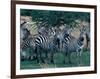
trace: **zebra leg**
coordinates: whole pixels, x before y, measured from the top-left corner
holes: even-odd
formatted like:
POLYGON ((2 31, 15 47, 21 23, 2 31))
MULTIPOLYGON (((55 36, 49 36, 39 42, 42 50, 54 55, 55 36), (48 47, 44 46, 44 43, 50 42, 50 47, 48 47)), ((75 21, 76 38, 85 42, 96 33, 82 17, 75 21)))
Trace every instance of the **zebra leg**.
POLYGON ((42 56, 42 52, 43 53, 41 50, 40 55, 40 59, 42 63, 45 63, 44 58, 44 56, 42 56))
POLYGON ((66 57, 68 57, 68 63, 71 64, 72 63, 71 60, 71 53, 67 52, 64 54, 64 58, 63 63, 66 64, 66 57))
POLYGON ((44 55, 42 54, 46 53, 44 49, 40 47, 39 50, 39 60, 43 63, 45 63, 44 59, 45 59, 44 55))
POLYGON ((55 64, 54 63, 54 52, 52 52, 51 55, 51 63, 55 64))
POLYGON ((81 52, 77 51, 76 56, 76 61, 78 66, 80 64, 79 60, 80 62, 80 57, 79 56, 80 54, 79 53, 81 52))
POLYGON ((45 57, 48 58, 48 51, 46 49, 45 57))
POLYGON ((69 58, 68 53, 68 52, 64 52, 64 58, 63 63, 66 64, 66 59, 68 55, 69 58))
POLYGON ((71 55, 67 56, 69 57, 69 64, 72 64, 71 59, 71 55))
POLYGON ((67 54, 68 58, 68 63, 71 64, 72 64, 71 59, 71 53, 69 53, 67 54))
POLYGON ((44 62, 47 63, 48 61, 47 62, 48 58, 48 50, 45 50, 45 57, 43 58, 45 58, 44 62))
POLYGON ((77 52, 77 64, 80 66, 82 63, 82 58, 81 53, 82 55, 82 49, 79 49, 77 52))
POLYGON ((76 64, 79 65, 79 52, 77 52, 76 55, 76 64))
POLYGON ((37 63, 39 63, 39 54, 38 47, 36 47, 35 50, 36 55, 37 63))
POLYGON ((65 62, 67 54, 66 53, 66 56, 64 52, 63 56, 64 54, 64 58, 63 62, 65 65, 66 61, 65 62))
POLYGON ((79 53, 79 65, 82 65, 82 51, 83 51, 82 49, 79 53))

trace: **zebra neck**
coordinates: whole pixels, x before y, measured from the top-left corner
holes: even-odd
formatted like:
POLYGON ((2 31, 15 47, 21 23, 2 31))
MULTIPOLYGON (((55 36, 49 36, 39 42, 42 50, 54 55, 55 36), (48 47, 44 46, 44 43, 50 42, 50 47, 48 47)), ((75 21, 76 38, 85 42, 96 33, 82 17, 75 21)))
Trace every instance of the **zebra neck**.
POLYGON ((78 47, 79 46, 83 46, 83 42, 79 40, 77 40, 78 47))

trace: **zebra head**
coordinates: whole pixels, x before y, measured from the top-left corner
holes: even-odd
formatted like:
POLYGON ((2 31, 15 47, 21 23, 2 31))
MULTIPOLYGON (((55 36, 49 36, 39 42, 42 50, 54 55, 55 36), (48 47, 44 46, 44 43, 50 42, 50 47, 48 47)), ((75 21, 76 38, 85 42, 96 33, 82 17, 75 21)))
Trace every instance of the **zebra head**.
MULTIPOLYGON (((63 51, 63 50, 65 46, 65 43, 67 46, 70 42, 71 41, 77 38, 75 38, 75 37, 71 35, 72 29, 73 28, 67 28, 63 30, 59 30, 56 34, 56 45, 57 45, 59 50, 62 51, 63 51)), ((79 41, 83 42, 81 43, 83 44, 84 39, 83 35, 83 31, 80 32, 79 41)))
POLYGON ((85 34, 86 35, 88 40, 90 39, 90 30, 89 26, 83 26, 81 30, 83 34, 85 34))
POLYGON ((63 47, 63 43, 65 39, 65 38, 69 36, 68 30, 58 30, 56 33, 55 37, 57 38, 55 39, 57 47, 59 51, 62 51, 63 47))
POLYGON ((28 23, 26 22, 25 22, 21 24, 20 29, 20 38, 24 40, 27 38, 28 38, 29 34, 30 36, 30 31, 24 26, 28 23))
POLYGON ((79 41, 78 44, 81 48, 82 47, 84 46, 84 42, 86 33, 86 29, 84 25, 80 30, 80 34, 78 40, 79 41))
POLYGON ((84 25, 81 29, 80 27, 80 36, 82 36, 86 34, 87 33, 87 29, 84 25))
POLYGON ((56 36, 56 32, 55 28, 52 27, 48 29, 48 35, 50 38, 54 38, 55 34, 56 36))

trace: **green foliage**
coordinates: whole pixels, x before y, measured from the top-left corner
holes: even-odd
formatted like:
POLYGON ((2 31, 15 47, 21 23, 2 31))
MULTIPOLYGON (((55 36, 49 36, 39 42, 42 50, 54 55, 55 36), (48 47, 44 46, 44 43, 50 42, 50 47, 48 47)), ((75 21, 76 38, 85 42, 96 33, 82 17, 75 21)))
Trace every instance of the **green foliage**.
POLYGON ((32 11, 32 10, 21 9, 21 16, 30 16, 32 11))
POLYGON ((75 21, 76 20, 84 21, 89 22, 90 22, 90 13, 88 12, 77 12, 63 11, 58 11, 44 10, 33 10, 21 9, 21 15, 28 16, 32 16, 33 21, 38 23, 42 22, 40 23, 45 23, 47 27, 48 25, 49 27, 52 26, 60 25, 63 21, 64 24, 71 25, 72 26, 76 24, 75 21))
MULTIPOLYGON (((76 53, 73 53, 71 56, 71 63, 72 61, 71 65, 69 62, 68 64, 68 57, 66 57, 66 64, 63 63, 64 55, 62 53, 59 53, 55 54, 54 58, 55 64, 50 63, 46 64, 41 63, 37 63, 36 60, 30 61, 25 60, 27 61, 21 61, 21 66, 20 64, 21 69, 34 69, 47 68, 54 68, 57 67, 55 68, 68 67, 76 67, 80 66, 77 64, 77 60, 76 53)), ((82 58, 81 66, 90 66, 90 51, 85 51, 82 53, 81 60, 82 58)), ((78 61, 80 60, 79 58, 78 61)))

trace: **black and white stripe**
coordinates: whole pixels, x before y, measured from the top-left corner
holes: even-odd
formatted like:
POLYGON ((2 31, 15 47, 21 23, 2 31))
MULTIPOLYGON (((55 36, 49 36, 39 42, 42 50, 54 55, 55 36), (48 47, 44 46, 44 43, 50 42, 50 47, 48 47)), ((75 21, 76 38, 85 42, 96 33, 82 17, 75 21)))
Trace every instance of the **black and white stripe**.
MULTIPOLYGON (((50 55, 51 50, 52 52, 55 47, 54 44, 54 38, 55 32, 51 29, 49 29, 48 32, 46 32, 44 31, 46 30, 42 31, 42 33, 40 32, 32 37, 32 39, 30 43, 31 43, 31 45, 35 51, 37 58, 37 62, 41 62, 39 61, 45 62, 45 61, 48 57, 48 52, 50 55), (45 33, 43 33, 43 32, 44 32, 45 33), (44 55, 44 56, 43 57, 43 55, 44 55)), ((51 58, 51 60, 52 60, 52 59, 51 58)))
POLYGON ((43 46, 44 43, 47 43, 47 36, 42 35, 38 34, 36 40, 35 38, 35 42, 36 46, 43 46))
MULTIPOLYGON (((60 43, 58 47, 59 47, 60 51, 63 52, 65 57, 68 55, 69 59, 69 63, 71 60, 70 59, 70 55, 71 53, 75 53, 79 56, 81 56, 81 52, 83 48, 84 44, 83 46, 84 39, 83 34, 85 32, 81 31, 80 34, 79 38, 76 38, 68 33, 69 32, 62 32, 64 31, 61 32, 58 34, 58 38, 56 39, 59 39, 59 43, 60 43)), ((65 60, 66 60, 64 57, 64 62, 65 64, 65 60)))

